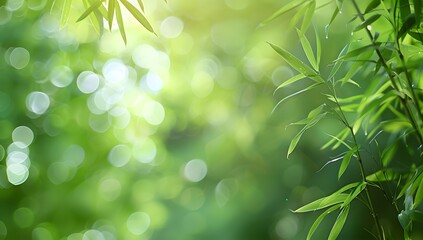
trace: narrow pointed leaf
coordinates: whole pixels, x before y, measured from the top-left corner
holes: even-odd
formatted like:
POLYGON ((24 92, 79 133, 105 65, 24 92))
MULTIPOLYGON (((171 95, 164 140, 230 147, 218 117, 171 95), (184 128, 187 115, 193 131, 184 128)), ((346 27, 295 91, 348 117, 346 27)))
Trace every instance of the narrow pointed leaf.
POLYGON ((392 181, 396 181, 401 175, 401 174, 393 169, 383 169, 367 176, 366 179, 367 181, 372 182, 379 182, 392 181))
POLYGON ((115 9, 116 0, 109 0, 108 5, 108 18, 109 28, 111 31, 113 22, 114 17, 115 9))
MULTIPOLYGON (((328 78, 331 79, 333 78, 340 68, 343 62, 344 61, 335 60, 335 64, 332 68, 328 78)), ((347 53, 349 49, 350 45, 348 44, 345 46, 344 46, 340 53, 339 52, 338 59, 339 59, 347 53)))
POLYGON ((349 194, 339 193, 341 194, 332 195, 316 200, 294 211, 294 212, 298 213, 303 212, 308 212, 317 210, 325 208, 332 206, 336 204, 342 203, 348 198, 349 194))
POLYGON ((411 14, 410 3, 409 5, 409 0, 399 0, 399 4, 401 5, 399 7, 400 9, 401 18, 404 22, 406 18, 407 20, 407 17, 411 14))
POLYGON ((363 53, 371 50, 375 50, 375 45, 378 46, 379 46, 382 44, 379 42, 375 44, 376 45, 371 44, 355 49, 350 51, 344 55, 341 56, 336 59, 335 62, 339 61, 344 60, 355 57, 362 54, 363 53))
POLYGON ((315 30, 316 48, 316 63, 318 64, 316 64, 318 68, 317 67, 317 71, 320 65, 321 57, 321 55, 322 51, 321 46, 320 38, 317 31, 316 30, 317 29, 313 29, 315 30))
POLYGON ((62 14, 61 19, 61 23, 60 25, 62 29, 66 24, 68 20, 69 16, 69 13, 71 9, 71 6, 72 0, 64 0, 62 14))
POLYGON ((372 0, 367 6, 365 10, 365 13, 368 13, 373 10, 380 5, 380 0, 372 0))
POLYGON ((316 3, 315 1, 310 1, 310 2, 307 6, 307 8, 304 14, 303 21, 301 27, 301 31, 305 32, 308 28, 311 22, 313 15, 315 11, 316 3))
POLYGON ((326 216, 330 213, 340 208, 340 204, 333 206, 325 211, 315 220, 308 233, 306 240, 310 240, 313 235, 315 231, 326 216))
POLYGON ((369 25, 370 25, 381 17, 381 14, 377 14, 373 15, 364 21, 359 24, 353 31, 355 32, 360 30, 368 26, 369 25))
POLYGON ((343 0, 336 0, 337 7, 340 13, 341 11, 342 13, 343 0))
POLYGON ((420 0, 413 0, 414 8, 414 10, 416 22, 417 23, 419 24, 421 21, 422 5, 422 1, 420 0))
POLYGON ((346 205, 341 211, 333 226, 329 235, 328 240, 334 240, 337 238, 341 231, 344 225, 348 215, 349 211, 349 205, 346 205))
POLYGON ((148 21, 142 13, 135 7, 129 2, 126 0, 120 0, 121 2, 130 13, 149 31, 155 34, 154 30, 148 21))
POLYGON ((340 179, 340 178, 343 174, 349 165, 350 161, 352 157, 356 151, 357 150, 355 146, 354 148, 348 151, 343 158, 341 165, 338 172, 338 179, 340 179))
POLYGON ((336 149, 337 147, 341 145, 341 144, 345 146, 349 149, 353 149, 343 140, 345 140, 349 133, 349 129, 347 128, 344 129, 344 130, 340 132, 337 136, 335 136, 328 134, 326 134, 332 138, 331 140, 321 147, 321 149, 324 149, 328 147, 332 144, 336 143, 334 147, 332 147, 332 150, 336 149))
POLYGON ((413 209, 414 209, 419 206, 423 198, 423 178, 422 178, 417 189, 414 200, 413 209))
POLYGON ((116 18, 118 25, 120 33, 125 44, 127 43, 126 35, 123 22, 122 15, 119 3, 117 3, 115 7, 116 7, 116 18))
POLYGON ((89 8, 78 18, 77 22, 78 22, 84 19, 91 13, 101 5, 104 0, 99 0, 89 6, 89 8))
POLYGON ((50 14, 52 14, 53 10, 57 3, 57 0, 53 0, 50 10, 50 14))
POLYGON ((349 196, 344 202, 341 206, 341 208, 345 207, 351 203, 366 187, 367 186, 366 182, 362 182, 354 189, 355 190, 351 192, 349 196))
POLYGON ((140 7, 143 12, 144 10, 144 6, 142 0, 137 0, 140 7))
POLYGON ((318 67, 316 59, 314 55, 313 50, 308 39, 307 39, 305 35, 301 30, 297 29, 297 33, 299 37, 301 44, 308 60, 312 66, 316 71, 318 71, 318 67))
POLYGON ((268 18, 263 21, 261 25, 265 25, 272 21, 276 18, 288 12, 297 7, 307 1, 303 0, 301 1, 295 0, 294 0, 285 5, 273 14, 268 18))
POLYGON ((397 38, 398 39, 402 38, 404 35, 416 25, 416 20, 415 15, 416 14, 412 13, 406 19, 400 29, 398 33, 397 38))
POLYGON ((314 70, 297 58, 293 55, 287 51, 281 48, 270 43, 269 44, 285 61, 296 70, 301 73, 302 73, 307 76, 316 76, 317 74, 314 70))
POLYGON ((289 99, 295 96, 308 91, 313 89, 322 84, 323 83, 317 83, 313 84, 309 86, 294 93, 287 96, 278 102, 272 111, 273 113, 276 109, 280 104, 288 99, 289 99))
POLYGON ((305 78, 307 77, 303 74, 301 73, 299 74, 294 76, 284 82, 278 86, 276 90, 275 91, 286 86, 296 82, 305 78))

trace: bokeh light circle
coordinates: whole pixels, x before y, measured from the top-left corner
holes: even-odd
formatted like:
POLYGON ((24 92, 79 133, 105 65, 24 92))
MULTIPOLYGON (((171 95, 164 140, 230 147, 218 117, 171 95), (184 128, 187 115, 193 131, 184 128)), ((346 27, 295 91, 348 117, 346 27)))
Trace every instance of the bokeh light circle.
POLYGON ((46 112, 50 105, 50 100, 48 96, 48 95, 43 92, 34 91, 36 92, 32 92, 27 96, 26 101, 26 106, 29 111, 38 115, 42 115, 46 112))
POLYGON ((127 227, 129 231, 135 235, 140 235, 147 231, 151 223, 151 221, 150 217, 147 213, 143 212, 135 212, 128 217, 127 222, 127 227))
POLYGON ((14 48, 10 53, 9 59, 10 63, 11 66, 17 69, 21 69, 25 68, 28 64, 30 60, 30 54, 28 50, 24 48, 20 47, 16 47, 18 48, 14 48))
POLYGON ((207 167, 206 163, 202 160, 198 159, 193 159, 186 164, 184 168, 184 175, 186 179, 192 182, 198 182, 205 178, 205 177, 207 174, 207 167))

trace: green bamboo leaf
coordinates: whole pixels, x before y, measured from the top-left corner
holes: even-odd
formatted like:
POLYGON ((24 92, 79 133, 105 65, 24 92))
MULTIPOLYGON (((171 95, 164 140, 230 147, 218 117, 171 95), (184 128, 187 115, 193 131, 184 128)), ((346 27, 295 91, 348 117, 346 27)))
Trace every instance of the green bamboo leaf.
POLYGON ((389 164, 393 159, 396 153, 397 153, 398 145, 396 144, 392 144, 384 149, 381 155, 381 159, 382 165, 383 166, 385 167, 389 165, 389 164))
POLYGON ((50 10, 50 14, 52 14, 53 10, 57 3, 57 0, 53 0, 50 10))
MULTIPOLYGON (((313 76, 317 76, 317 73, 310 67, 297 58, 293 55, 287 51, 281 48, 270 43, 269 44, 285 61, 292 67, 299 72, 302 73, 308 77, 313 76)), ((324 81, 322 78, 320 82, 324 81)))
POLYGON ((362 191, 366 188, 367 184, 366 182, 362 182, 354 189, 355 190, 351 192, 349 196, 344 202, 341 206, 341 208, 343 208, 349 205, 362 191))
POLYGON ((395 181, 399 179, 401 175, 402 174, 398 172, 393 169, 389 168, 391 169, 383 169, 376 172, 367 176, 366 179, 367 181, 372 182, 378 182, 395 181))
POLYGON ((357 149, 355 146, 354 148, 349 150, 345 155, 343 158, 341 165, 339 169, 338 175, 338 179, 340 179, 340 178, 343 174, 347 168, 349 164, 352 157, 357 150, 357 149))
POLYGON ((325 208, 332 206, 336 204, 342 203, 348 198, 349 194, 339 193, 335 194, 316 200, 294 211, 296 213, 307 212, 319 210, 325 208))
MULTIPOLYGON (((339 61, 335 60, 335 63, 331 70, 331 71, 328 78, 331 79, 333 78, 340 68, 343 62, 344 61, 339 61)), ((348 45, 344 46, 340 53, 339 52, 338 59, 339 59, 347 53, 349 49, 350 45, 351 44, 346 44, 348 45)))
POLYGON ((367 51, 369 52, 365 52, 362 54, 357 58, 355 63, 350 67, 348 71, 345 75, 341 80, 341 83, 344 84, 350 80, 358 71, 364 65, 363 62, 365 62, 373 55, 373 51, 367 51))
POLYGON ((407 211, 402 210, 400 214, 398 215, 398 219, 400 223, 400 224, 404 230, 408 230, 411 224, 412 220, 410 215, 411 211, 409 210, 405 210, 407 211))
POLYGON ((123 22, 121 10, 119 3, 118 3, 115 5, 116 9, 116 18, 118 25, 120 33, 125 44, 126 46, 127 42, 126 35, 123 22))
POLYGON ((116 0, 109 0, 108 5, 108 18, 109 28, 111 31, 112 27, 113 21, 115 10, 115 8, 116 0))
POLYGON ((303 74, 301 73, 299 74, 294 76, 284 82, 277 87, 275 91, 286 86, 296 82, 305 78, 307 77, 303 74))
POLYGON ((297 145, 304 132, 318 123, 326 114, 327 113, 321 113, 311 119, 310 120, 303 129, 300 130, 295 137, 291 140, 288 150, 287 154, 287 158, 289 158, 289 155, 293 152, 297 145))
POLYGON ((337 238, 343 227, 347 218, 349 211, 349 205, 348 205, 343 208, 342 209, 332 228, 328 238, 328 240, 334 240, 337 238))
POLYGON ((414 8, 414 10, 416 22, 417 23, 419 24, 421 21, 422 4, 422 1, 420 0, 413 0, 414 8))
POLYGON ((292 10, 306 2, 306 0, 300 0, 302 1, 294 0, 285 5, 269 17, 262 22, 261 25, 265 25, 272 21, 276 18, 292 10))
POLYGON ((373 15, 364 21, 359 24, 353 31, 355 32, 360 30, 370 25, 377 20, 383 15, 379 14, 376 14, 374 15, 373 15))
POLYGON ((416 21, 415 14, 413 13, 409 15, 405 20, 398 33, 397 38, 398 39, 400 39, 416 25, 416 21))
POLYGON ((423 32, 411 31, 409 31, 408 34, 415 39, 421 42, 423 42, 423 32))
POLYGON ((422 178, 419 184, 418 183, 418 187, 415 195, 414 201, 413 208, 414 210, 421 202, 423 198, 423 178, 422 178))
POLYGON ((69 16, 69 13, 71 9, 71 6, 72 0, 64 0, 62 14, 61 18, 61 22, 60 27, 63 28, 66 24, 68 20, 69 16))
POLYGON ((120 0, 121 2, 132 15, 149 31, 155 34, 154 30, 148 21, 145 17, 139 10, 126 0, 120 0))
POLYGON ((332 148, 332 150, 334 150, 340 146, 341 144, 345 146, 349 149, 351 149, 351 147, 344 141, 348 135, 349 133, 349 128, 345 128, 335 136, 328 134, 327 135, 331 137, 331 140, 330 140, 320 148, 323 149, 321 150, 325 149, 335 143, 335 144, 332 148))
POLYGON ((312 0, 307 6, 307 8, 304 14, 303 21, 301 27, 301 31, 304 32, 307 30, 311 22, 314 12, 315 12, 316 4, 315 0, 312 0))
POLYGON ((142 0, 137 0, 140 7, 143 12, 144 10, 144 6, 142 0))
POLYGON ((367 45, 350 51, 346 53, 347 54, 341 56, 337 58, 334 62, 343 61, 347 59, 355 57, 360 55, 364 53, 365 52, 372 50, 375 50, 375 47, 379 47, 381 44, 379 41, 378 43, 372 44, 367 45))
MULTIPOLYGON (((78 22, 86 18, 91 13, 101 5, 104 0, 99 0, 95 2, 96 3, 91 4, 89 8, 78 18, 77 22, 78 22)), ((88 5, 87 1, 84 1, 85 5, 88 5)))
POLYGON ((343 0, 336 0, 337 7, 340 13, 341 11, 342 13, 343 0))
POLYGON ((304 14, 307 10, 308 6, 308 4, 304 4, 300 6, 299 6, 295 13, 294 14, 290 19, 289 25, 289 29, 295 28, 302 17, 304 20, 304 14))
POLYGON ((423 223, 423 212, 416 210, 411 210, 411 216, 412 220, 418 222, 423 223))
POLYGON ((372 0, 367 6, 365 10, 365 14, 366 14, 373 10, 380 5, 380 0, 372 0))
POLYGON ((301 44, 308 60, 314 69, 317 71, 319 70, 319 65, 318 67, 317 62, 313 52, 313 50, 308 39, 307 39, 305 35, 301 30, 297 29, 297 33, 299 37, 301 44))
POLYGON ((411 13, 410 5, 409 0, 399 0, 399 4, 400 4, 399 8, 400 8, 401 19, 404 21, 406 20, 411 13))
MULTIPOLYGON (((317 29, 314 29, 315 31, 316 47, 316 63, 317 67, 321 66, 320 65, 321 57, 321 51, 322 53, 320 38, 317 31, 316 30, 317 29)), ((319 70, 318 68, 316 69, 319 70)))
POLYGON ((413 195, 417 188, 420 184, 423 178, 423 174, 421 172, 417 172, 417 174, 416 174, 408 181, 406 183, 401 190, 397 197, 397 199, 401 198, 404 194, 413 195))
POLYGON ((272 112, 273 113, 280 104, 288 99, 289 99, 295 96, 308 91, 313 89, 322 84, 324 83, 316 83, 314 84, 313 84, 305 88, 298 91, 287 96, 278 102, 273 109, 272 112))
POLYGON ((340 204, 333 206, 325 211, 315 220, 308 233, 306 240, 310 240, 315 231, 326 216, 330 213, 340 208, 340 204))

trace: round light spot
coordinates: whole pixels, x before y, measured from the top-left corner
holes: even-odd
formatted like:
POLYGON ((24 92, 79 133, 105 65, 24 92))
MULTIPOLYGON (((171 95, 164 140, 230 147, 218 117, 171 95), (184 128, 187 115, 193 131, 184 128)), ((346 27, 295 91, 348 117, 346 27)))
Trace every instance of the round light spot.
POLYGON ((122 107, 116 107, 109 111, 109 113, 112 117, 113 115, 114 120, 113 121, 113 127, 120 129, 125 129, 129 124, 131 119, 131 115, 129 111, 126 108, 122 107))
POLYGON ((195 74, 193 79, 191 82, 191 87, 194 94, 198 97, 203 98, 208 96, 212 91, 214 87, 214 82, 212 78, 208 73, 201 71, 195 74))
POLYGON ((15 151, 10 153, 9 153, 6 159, 6 161, 8 165, 19 164, 23 165, 27 168, 29 168, 30 164, 30 160, 27 154, 23 152, 15 151))
POLYGON ((84 160, 85 158, 85 151, 80 145, 76 145, 76 144, 68 147, 64 153, 63 157, 63 161, 72 166, 78 167, 84 160))
POLYGON ((102 197, 107 201, 112 201, 116 199, 117 199, 121 192, 121 188, 122 188, 121 184, 117 179, 110 177, 108 178, 106 178, 102 179, 99 185, 99 191, 102 197))
POLYGON ((16 128, 15 128, 12 133, 12 139, 14 142, 18 142, 22 143, 25 147, 28 147, 32 142, 34 138, 34 134, 32 130, 28 127, 24 126, 20 126, 16 128))
POLYGON ((36 227, 38 228, 33 229, 32 234, 32 239, 35 240, 53 240, 53 238, 49 230, 45 228, 41 227, 36 227))
POLYGON ((12 142, 7 148, 7 152, 10 156, 13 152, 21 152, 26 154, 27 155, 29 154, 29 150, 27 146, 26 148, 23 143, 19 142, 12 142))
POLYGON ((9 11, 16 11, 20 9, 23 5, 24 4, 24 0, 8 0, 6 6, 9 11))
POLYGON ((276 225, 275 230, 278 236, 279 236, 284 239, 290 239, 294 238, 298 231, 298 220, 296 217, 292 216, 288 216, 279 220, 276 225))
POLYGON ((205 177, 207 173, 207 167, 206 163, 202 160, 199 159, 195 159, 190 161, 185 165, 184 170, 184 175, 186 179, 192 182, 198 182, 205 178, 205 177))
POLYGON ((6 239, 7 233, 7 228, 5 224, 1 221, 0 222, 0 240, 6 239))
POLYGON ((3 158, 5 157, 6 152, 3 146, 0 145, 0 161, 4 159, 3 158))
POLYGON ((151 101, 146 102, 143 107, 142 110, 142 115, 146 121, 147 122, 152 125, 158 125, 162 123, 164 119, 165 115, 165 111, 163 107, 159 102, 153 100, 149 100, 151 101))
POLYGON ((74 76, 72 71, 69 67, 65 66, 58 66, 60 67, 56 67, 52 72, 50 76, 50 80, 54 86, 55 85, 57 87, 62 88, 67 86, 72 83, 74 76))
POLYGON ((12 13, 8 10, 7 9, 5 6, 1 6, 3 7, 0 7, 0 25, 3 25, 9 22, 12 16, 12 13))
POLYGON ((200 209, 204 204, 205 200, 205 194, 203 190, 199 188, 189 188, 185 190, 181 193, 180 199, 180 203, 186 208, 193 211, 200 209))
POLYGON ((70 175, 70 169, 68 165, 66 163, 62 162, 54 162, 48 167, 47 171, 47 175, 49 179, 52 183, 57 185, 63 183, 67 181, 70 175))
POLYGON ((100 79, 98 75, 90 71, 84 71, 78 76, 77 81, 77 86, 79 90, 83 93, 88 94, 94 92, 98 88, 100 83, 100 79))
POLYGON ((44 114, 47 110, 50 104, 50 100, 47 94, 41 92, 35 91, 37 92, 32 92, 27 96, 26 101, 26 106, 29 111, 34 113, 38 115, 44 114))
POLYGON ((82 239, 83 240, 105 240, 104 236, 100 231, 93 229, 89 229, 91 230, 86 231, 83 236, 82 239))
POLYGON ((174 16, 171 16, 164 19, 161 24, 160 29, 161 34, 167 38, 175 38, 179 36, 182 32, 184 27, 184 25, 183 21, 179 18, 174 16))
POLYGON ((127 222, 127 227, 129 231, 135 235, 140 235, 147 231, 150 225, 151 221, 150 217, 147 213, 143 212, 135 212, 128 217, 127 222))
POLYGON ((148 88, 147 89, 153 92, 158 92, 162 89, 163 85, 163 82, 160 76, 154 73, 152 73, 150 72, 143 76, 140 83, 142 89, 144 86, 148 88))
POLYGON ((148 138, 141 142, 140 142, 133 146, 132 152, 135 159, 140 162, 143 163, 149 163, 153 161, 156 155, 157 150, 156 148, 156 144, 150 139, 148 138))
POLYGON ((17 69, 21 69, 25 68, 28 64, 30 59, 30 53, 26 49, 21 47, 17 47, 12 50, 9 57, 10 65, 13 67, 17 69))
POLYGON ((27 7, 30 9, 35 11, 42 10, 45 6, 47 2, 47 0, 28 0, 27 3, 27 7))
POLYGON ((126 81, 128 77, 129 72, 127 66, 120 60, 116 59, 112 59, 108 61, 107 61, 105 65, 103 67, 102 72, 105 79, 107 85, 111 87, 122 88, 125 84, 126 81))
POLYGON ((34 214, 32 210, 28 208, 20 208, 16 209, 13 215, 13 217, 15 224, 22 228, 26 228, 32 225, 34 220, 34 214))
POLYGON ((7 177, 9 182, 14 185, 19 185, 25 182, 27 179, 29 175, 29 173, 28 169, 25 165, 18 163, 14 164, 11 164, 7 166, 7 177))
POLYGON ((108 156, 108 160, 113 166, 118 167, 122 167, 126 165, 129 161, 131 157, 131 149, 127 146, 123 144, 119 144, 112 148, 108 156))

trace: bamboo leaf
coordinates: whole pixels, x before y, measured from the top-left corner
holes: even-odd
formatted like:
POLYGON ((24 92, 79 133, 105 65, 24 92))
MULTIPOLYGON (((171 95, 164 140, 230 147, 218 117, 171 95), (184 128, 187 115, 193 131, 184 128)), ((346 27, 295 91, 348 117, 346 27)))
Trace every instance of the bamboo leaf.
POLYGON ((339 61, 344 60, 358 56, 365 52, 372 50, 375 50, 376 45, 378 47, 382 44, 379 42, 377 43, 375 43, 375 45, 371 44, 355 49, 350 51, 344 55, 341 56, 336 59, 335 62, 339 61))
POLYGON ((404 230, 407 230, 411 224, 412 220, 411 221, 410 210, 405 210, 407 211, 402 210, 400 214, 398 215, 398 219, 401 225, 404 230))
POLYGON ((144 10, 144 6, 142 0, 137 0, 140 7, 143 12, 144 10))
POLYGON ((404 22, 406 20, 411 13, 410 4, 409 5, 409 0, 399 0, 399 4, 401 5, 399 7, 400 9, 401 18, 404 22))
POLYGON ((340 13, 341 11, 342 13, 343 0, 336 0, 337 7, 340 13))
POLYGON ((309 231, 306 239, 309 240, 310 240, 315 231, 326 216, 330 213, 340 208, 340 204, 333 206, 322 213, 314 222, 309 231))
POLYGON ((352 157, 357 150, 357 149, 355 146, 354 148, 349 150, 345 155, 343 158, 341 165, 339 169, 338 176, 338 180, 342 176, 349 164, 352 157))
MULTIPOLYGON (((91 4, 89 8, 78 18, 77 22, 78 22, 84 19, 91 13, 101 5, 104 0, 99 0, 95 2, 96 3, 91 4)), ((87 2, 86 4, 88 4, 87 2)))
MULTIPOLYGON (((332 68, 328 78, 331 79, 333 78, 338 71, 341 66, 343 62, 344 61, 336 61, 335 59, 335 64, 332 68)), ((351 44, 347 44, 341 51, 338 56, 338 60, 339 59, 347 53, 349 49, 350 45, 351 44)))
POLYGON ((115 10, 115 8, 116 0, 109 0, 108 5, 108 18, 109 28, 111 31, 112 27, 113 21, 115 10))
POLYGON ((318 70, 320 65, 321 57, 322 50, 321 45, 320 39, 318 33, 315 28, 316 49, 316 64, 318 68, 316 69, 318 70))
POLYGON ((349 211, 349 205, 348 205, 343 208, 342 209, 332 228, 328 238, 328 240, 334 240, 337 238, 343 227, 347 218, 349 211))
POLYGON ((419 184, 418 183, 418 187, 415 195, 414 201, 413 208, 414 210, 421 202, 423 198, 423 178, 422 178, 419 184))
POLYGON ((314 201, 294 211, 295 213, 306 212, 314 211, 332 206, 343 202, 348 198, 349 194, 339 193, 337 193, 314 201))
POLYGON ((398 33, 397 38, 397 39, 401 39, 404 35, 416 25, 416 21, 415 14, 413 13, 409 15, 405 20, 398 33))
POLYGON ((365 13, 368 13, 373 10, 380 5, 380 0, 372 0, 367 6, 365 10, 365 13))
POLYGON ((139 22, 149 31, 155 34, 154 30, 148 21, 142 13, 135 7, 129 2, 126 0, 120 0, 121 2, 125 7, 137 20, 139 22))
POLYGON ((294 76, 284 82, 277 87, 275 91, 286 86, 296 82, 305 78, 306 76, 304 74, 300 73, 300 74, 294 76))
POLYGON ((416 22, 418 25, 421 21, 422 5, 422 1, 420 0, 413 0, 414 8, 414 10, 416 22))
MULTIPOLYGON (((292 67, 299 72, 302 73, 308 77, 311 76, 317 76, 317 73, 311 68, 293 55, 287 51, 281 48, 270 43, 269 44, 285 61, 292 67)), ((323 78, 322 80, 319 82, 323 82, 323 78)))
POLYGON ((57 0, 53 0, 50 10, 50 14, 52 14, 53 10, 57 3, 57 0))
POLYGON ((301 27, 301 31, 304 32, 307 30, 311 22, 314 12, 315 12, 316 2, 313 0, 314 1, 310 1, 304 14, 303 21, 301 27))
POLYGON ((278 102, 272 111, 272 114, 280 104, 288 99, 300 94, 308 91, 313 89, 322 84, 323 83, 317 83, 313 84, 309 86, 294 93, 287 96, 278 102))
POLYGON ((366 182, 362 182, 354 189, 355 190, 351 192, 349 196, 344 202, 341 206, 341 208, 343 208, 349 205, 362 191, 366 188, 367 184, 366 182))
POLYGON ((299 37, 301 44, 308 60, 314 69, 317 71, 319 70, 316 59, 314 55, 313 50, 308 39, 307 39, 305 35, 301 30, 297 29, 297 33, 299 37))
POLYGON ((364 21, 359 24, 353 31, 355 32, 360 30, 368 26, 369 25, 370 25, 381 17, 381 14, 377 14, 373 15, 364 21))
POLYGON ((321 150, 325 149, 331 145, 335 143, 336 144, 332 147, 332 151, 333 150, 337 148, 342 144, 348 148, 349 149, 351 149, 351 147, 344 141, 348 135, 349 133, 349 129, 347 128, 345 128, 335 136, 328 134, 327 135, 331 137, 331 140, 330 140, 320 148, 323 149, 321 150))
POLYGON ((62 14, 61 19, 61 23, 60 25, 62 29, 66 24, 68 20, 69 16, 69 13, 71 9, 71 6, 72 0, 64 0, 62 14))
POLYGON ((366 179, 367 181, 372 182, 377 182, 396 181, 401 175, 401 174, 393 169, 383 169, 367 176, 366 179))
POLYGON ((116 18, 118 25, 120 33, 125 44, 127 43, 126 35, 123 22, 122 15, 119 3, 117 3, 115 7, 116 7, 116 18))
POLYGON ((292 10, 306 2, 306 0, 300 0, 302 1, 295 0, 293 1, 292 1, 287 4, 286 4, 273 14, 262 22, 261 25, 265 25, 272 21, 276 18, 292 10))

